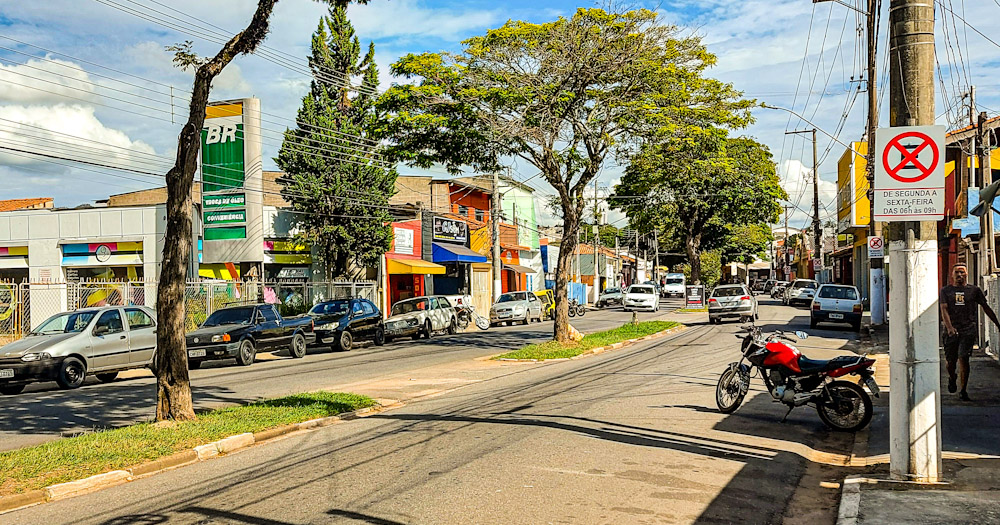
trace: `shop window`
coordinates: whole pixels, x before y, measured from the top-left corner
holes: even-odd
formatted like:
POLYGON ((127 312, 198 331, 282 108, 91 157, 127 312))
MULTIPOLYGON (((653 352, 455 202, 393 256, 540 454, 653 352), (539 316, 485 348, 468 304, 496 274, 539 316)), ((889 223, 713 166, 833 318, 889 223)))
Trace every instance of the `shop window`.
POLYGON ((476 209, 475 212, 475 219, 478 221, 484 221, 484 215, 485 217, 484 211, 480 209, 476 209))
POLYGON ((466 206, 460 205, 458 209, 459 216, 460 215, 464 217, 468 216, 468 207, 466 206))

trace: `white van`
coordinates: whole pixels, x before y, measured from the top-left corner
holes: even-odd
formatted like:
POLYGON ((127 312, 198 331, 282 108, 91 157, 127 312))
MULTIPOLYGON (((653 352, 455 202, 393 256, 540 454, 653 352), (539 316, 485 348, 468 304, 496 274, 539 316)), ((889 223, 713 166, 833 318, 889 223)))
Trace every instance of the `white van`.
POLYGON ((668 273, 665 277, 665 284, 663 288, 663 294, 668 297, 673 296, 683 297, 685 293, 685 284, 686 286, 685 275, 682 273, 668 273))

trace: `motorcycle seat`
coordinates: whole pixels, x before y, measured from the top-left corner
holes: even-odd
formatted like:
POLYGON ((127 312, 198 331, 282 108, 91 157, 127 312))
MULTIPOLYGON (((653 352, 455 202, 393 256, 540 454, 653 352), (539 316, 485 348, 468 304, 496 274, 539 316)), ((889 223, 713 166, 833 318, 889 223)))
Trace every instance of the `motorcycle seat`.
POLYGON ((806 374, 829 371, 856 364, 864 357, 858 356, 839 356, 829 360, 816 360, 810 359, 804 356, 800 356, 798 363, 802 373, 806 374))

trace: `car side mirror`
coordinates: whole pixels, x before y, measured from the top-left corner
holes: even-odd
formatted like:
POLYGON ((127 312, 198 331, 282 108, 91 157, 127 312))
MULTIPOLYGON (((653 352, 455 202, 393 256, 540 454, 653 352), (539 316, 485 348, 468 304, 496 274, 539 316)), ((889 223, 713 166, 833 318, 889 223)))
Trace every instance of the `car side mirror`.
POLYGON ((100 325, 95 327, 93 331, 93 335, 99 337, 104 335, 110 332, 110 327, 104 325, 100 325))

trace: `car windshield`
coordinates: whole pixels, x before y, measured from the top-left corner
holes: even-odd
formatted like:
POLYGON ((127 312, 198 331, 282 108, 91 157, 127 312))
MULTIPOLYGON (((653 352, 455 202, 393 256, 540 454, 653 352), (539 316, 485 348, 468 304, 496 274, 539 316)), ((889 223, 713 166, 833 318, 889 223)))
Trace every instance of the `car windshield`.
POLYGON ((36 335, 63 333, 77 333, 83 331, 89 324, 97 312, 90 311, 84 312, 73 312, 58 314, 48 319, 37 328, 29 333, 36 335))
POLYGON ((249 324, 252 320, 254 311, 254 307, 245 307, 229 308, 218 310, 209 316, 205 321, 202 326, 207 327, 236 324, 249 324))
POLYGON ((679 285, 684 283, 683 279, 677 278, 669 278, 664 282, 668 285, 679 285))
POLYGON ((425 298, 421 298, 417 299, 412 299, 398 302, 393 305, 391 311, 391 315, 401 315, 411 313, 417 311, 425 311, 429 309, 428 304, 428 300, 425 298))
POLYGON ((712 296, 715 297, 730 297, 744 295, 744 291, 742 287, 735 286, 737 287, 723 287, 717 288, 713 291, 712 296))
POLYGON ((620 293, 620 289, 616 288, 609 288, 611 289, 607 289, 602 293, 607 294, 615 294, 620 293))
POLYGON ((349 301, 345 300, 338 300, 336 301, 326 302, 315 305, 309 312, 310 314, 319 315, 325 315, 342 316, 348 314, 349 301))
POLYGON ((522 301, 526 300, 525 292, 519 292, 517 293, 511 293, 503 294, 498 298, 497 303, 500 303, 514 301, 522 301))
POLYGON ((855 289, 851 287, 837 286, 825 286, 819 291, 818 296, 821 298, 840 299, 847 300, 857 300, 857 293, 855 289))
POLYGON ((653 294, 655 293, 654 289, 650 286, 631 286, 628 291, 628 293, 633 294, 653 294))
POLYGON ((793 284, 793 288, 800 289, 807 288, 811 288, 815 289, 818 285, 818 283, 814 281, 797 281, 793 284))

